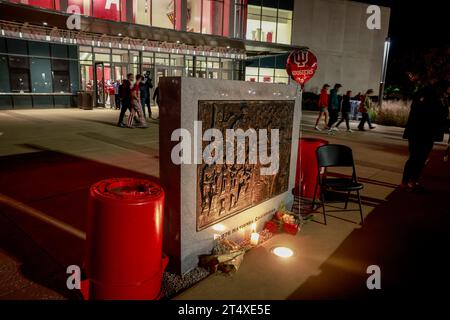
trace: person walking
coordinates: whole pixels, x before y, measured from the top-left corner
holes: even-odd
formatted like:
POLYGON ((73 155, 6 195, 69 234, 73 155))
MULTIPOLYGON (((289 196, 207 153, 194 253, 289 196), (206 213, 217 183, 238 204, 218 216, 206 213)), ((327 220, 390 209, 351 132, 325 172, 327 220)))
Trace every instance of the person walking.
POLYGON ((149 102, 150 91, 151 85, 150 73, 148 70, 145 75, 142 79, 140 83, 140 102, 141 104, 144 117, 146 117, 146 105, 148 102, 148 108, 149 118, 151 118, 151 110, 149 102))
POLYGON ((337 128, 345 121, 347 129, 347 132, 353 132, 350 127, 350 123, 351 103, 351 99, 352 91, 347 91, 345 95, 343 96, 342 100, 342 104, 341 115, 342 117, 340 121, 336 124, 336 128, 337 128))
POLYGON ((119 94, 121 102, 121 106, 119 119, 118 124, 119 127, 126 127, 126 126, 123 122, 126 111, 129 110, 131 111, 131 105, 132 101, 131 92, 132 85, 134 81, 134 75, 131 73, 129 73, 126 80, 125 78, 119 88, 119 94))
POLYGON ((138 127, 141 128, 146 128, 148 127, 146 123, 142 105, 141 104, 141 99, 140 92, 141 94, 140 84, 143 78, 140 74, 136 76, 136 81, 134 85, 131 89, 131 112, 128 119, 127 126, 129 128, 134 128, 133 124, 134 118, 137 114, 140 123, 138 127))
POLYGON ((329 121, 327 126, 328 126, 330 132, 333 131, 338 131, 338 128, 334 126, 338 120, 340 108, 339 99, 338 93, 342 85, 338 83, 330 90, 329 101, 329 109, 328 107, 329 115, 329 121))
POLYGON ((362 113, 362 117, 360 122, 357 128, 361 131, 365 131, 364 127, 366 122, 368 123, 370 129, 375 129, 375 126, 372 125, 370 116, 369 113, 371 109, 372 111, 373 105, 372 101, 370 97, 374 92, 374 89, 370 89, 365 93, 366 94, 361 96, 361 103, 358 111, 362 113))
POLYGON ((115 108, 117 109, 121 109, 121 104, 119 91, 120 85, 120 80, 118 80, 112 85, 114 86, 115 102, 115 108))
POLYGON ((447 120, 449 115, 448 100, 450 92, 450 83, 447 81, 442 81, 419 90, 413 100, 410 112, 404 133, 403 138, 408 140, 409 157, 405 164, 402 180, 401 187, 408 191, 419 191, 423 189, 419 182, 423 170, 426 164, 428 158, 433 148, 434 142, 442 142, 448 125, 447 120))
POLYGON ((325 128, 323 129, 328 129, 328 110, 329 100, 328 91, 330 87, 328 84, 324 84, 321 90, 318 103, 319 113, 318 117, 316 121, 315 128, 317 131, 321 131, 321 130, 318 126, 322 116, 324 116, 325 128))

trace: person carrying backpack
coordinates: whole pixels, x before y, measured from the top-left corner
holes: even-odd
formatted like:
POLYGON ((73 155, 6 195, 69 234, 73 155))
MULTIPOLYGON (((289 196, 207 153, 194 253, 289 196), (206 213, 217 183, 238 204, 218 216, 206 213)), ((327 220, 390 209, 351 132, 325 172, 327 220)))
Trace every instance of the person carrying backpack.
POLYGON ((374 90, 372 89, 368 89, 370 90, 367 90, 366 94, 361 96, 361 103, 358 111, 362 113, 362 117, 360 122, 357 128, 361 131, 365 131, 364 126, 367 121, 368 124, 370 129, 375 129, 375 126, 372 125, 370 117, 369 112, 372 108, 373 103, 370 97, 374 92, 374 90))

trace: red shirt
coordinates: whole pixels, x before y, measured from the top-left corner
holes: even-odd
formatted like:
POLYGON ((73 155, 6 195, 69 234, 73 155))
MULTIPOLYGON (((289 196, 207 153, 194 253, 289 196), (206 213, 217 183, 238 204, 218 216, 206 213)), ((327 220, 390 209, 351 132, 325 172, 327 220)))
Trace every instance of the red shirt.
POLYGON ((319 108, 328 108, 329 102, 329 97, 326 89, 322 89, 320 95, 318 105, 319 108))
POLYGON ((136 98, 139 98, 140 88, 141 87, 137 84, 134 84, 132 88, 131 89, 131 93, 133 96, 133 92, 134 90, 134 94, 136 98))

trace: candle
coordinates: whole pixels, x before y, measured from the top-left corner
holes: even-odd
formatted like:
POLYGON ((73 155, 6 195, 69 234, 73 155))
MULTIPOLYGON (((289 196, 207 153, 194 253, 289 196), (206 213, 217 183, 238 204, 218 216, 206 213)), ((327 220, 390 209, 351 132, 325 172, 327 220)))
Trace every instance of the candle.
POLYGON ((260 236, 258 233, 254 232, 251 235, 250 241, 251 245, 255 245, 254 246, 258 245, 260 236))

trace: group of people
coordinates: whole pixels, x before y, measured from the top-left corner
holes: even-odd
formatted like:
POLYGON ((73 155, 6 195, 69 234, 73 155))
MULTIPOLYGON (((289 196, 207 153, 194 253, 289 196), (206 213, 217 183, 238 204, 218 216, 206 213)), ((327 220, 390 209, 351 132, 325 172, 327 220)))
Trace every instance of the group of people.
MULTIPOLYGON (((404 189, 408 191, 419 191, 423 189, 419 181, 423 170, 433 148, 434 142, 442 142, 444 138, 444 133, 449 132, 450 124, 449 112, 450 110, 450 82, 445 80, 436 81, 432 84, 419 90, 416 94, 413 100, 409 116, 404 133, 403 138, 408 140, 409 157, 405 164, 401 186, 404 189)), ((319 111, 319 115, 316 122, 315 129, 321 131, 318 126, 322 117, 324 117, 325 127, 329 132, 338 131, 339 125, 346 121, 347 131, 352 132, 349 124, 351 109, 352 91, 347 91, 340 101, 338 94, 343 85, 337 84, 328 92, 330 86, 326 84, 322 88, 318 103, 319 111), (343 117, 338 121, 340 111, 343 117)), ((363 95, 358 95, 353 99, 361 101, 358 110, 362 114, 358 129, 364 131, 364 127, 367 122, 371 130, 375 128, 371 122, 369 111, 373 108, 373 103, 370 97, 374 92, 371 88, 363 95)))
MULTIPOLYGON (((318 101, 319 115, 316 121, 315 130, 322 131, 319 127, 319 123, 323 116, 324 119, 324 130, 328 130, 329 133, 340 130, 337 128, 344 122, 346 123, 347 131, 349 132, 353 132, 350 126, 352 91, 347 91, 341 100, 339 96, 339 91, 343 86, 338 83, 330 90, 330 85, 326 84, 322 87, 318 101), (339 112, 341 112, 341 118, 339 121, 339 112)), ((373 103, 370 97, 374 92, 371 88, 363 95, 358 94, 357 99, 361 102, 358 110, 362 115, 358 128, 361 131, 365 131, 365 124, 368 124, 370 129, 376 128, 372 125, 369 112, 373 107, 373 103)))
MULTIPOLYGON (((148 117, 152 119, 151 105, 150 100, 150 91, 153 87, 151 79, 148 72, 143 76, 139 74, 135 76, 131 73, 127 74, 127 79, 124 79, 120 84, 116 82, 115 93, 116 109, 118 105, 120 109, 120 114, 118 124, 119 127, 123 127, 132 128, 136 127, 141 128, 147 128, 148 126, 146 120, 146 106, 148 111, 148 117), (127 109, 130 113, 126 124, 123 122, 127 111, 127 109)), ((153 99, 159 105, 159 90, 157 87, 154 93, 153 99)))

